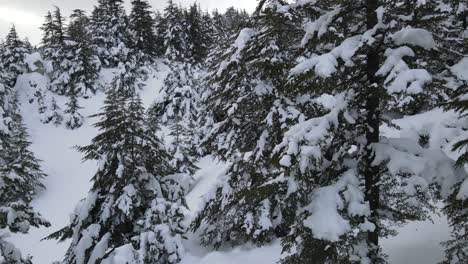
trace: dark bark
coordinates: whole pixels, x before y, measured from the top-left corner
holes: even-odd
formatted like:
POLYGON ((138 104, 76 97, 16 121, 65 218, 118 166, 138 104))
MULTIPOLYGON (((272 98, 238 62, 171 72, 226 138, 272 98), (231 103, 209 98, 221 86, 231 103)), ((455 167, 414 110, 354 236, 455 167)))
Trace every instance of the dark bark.
MULTIPOLYGON (((368 82, 365 87, 367 96, 365 105, 366 111, 366 134, 367 144, 366 153, 364 158, 363 171, 363 175, 365 179, 365 189, 366 187, 365 197, 369 204, 371 212, 371 217, 370 221, 374 223, 376 228, 373 232, 369 231, 367 239, 370 246, 374 248, 371 252, 369 257, 374 261, 378 258, 377 253, 379 242, 379 226, 378 215, 380 190, 379 185, 380 176, 378 166, 372 166, 374 155, 370 145, 379 142, 380 110, 380 85, 376 75, 380 62, 380 56, 377 47, 371 47, 367 55, 367 62, 366 69, 368 82)), ((368 30, 374 27, 378 22, 376 11, 378 7, 378 0, 366 0, 367 26, 368 30)))

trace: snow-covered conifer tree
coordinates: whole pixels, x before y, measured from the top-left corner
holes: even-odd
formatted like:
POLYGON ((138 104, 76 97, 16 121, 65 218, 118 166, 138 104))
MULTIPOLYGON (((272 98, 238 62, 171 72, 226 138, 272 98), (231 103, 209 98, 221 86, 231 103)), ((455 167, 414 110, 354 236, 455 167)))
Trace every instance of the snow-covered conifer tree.
POLYGON ((92 38, 92 43, 96 46, 97 52, 103 66, 108 67, 115 67, 127 57, 131 43, 131 35, 127 16, 123 4, 124 0, 98 0, 98 4, 93 11, 90 24, 90 31, 92 38))
POLYGON ((179 172, 191 175, 195 172, 196 168, 194 164, 197 156, 195 149, 197 147, 199 135, 197 132, 197 126, 199 110, 199 96, 196 85, 194 71, 191 69, 189 64, 181 64, 173 63, 171 66, 171 71, 164 81, 164 85, 159 96, 149 110, 150 119, 152 123, 166 125, 171 129, 172 144, 170 149, 174 158, 172 162, 175 167, 179 169, 179 172))
POLYGON ((86 199, 82 200, 75 210, 69 226, 51 236, 63 239, 71 238, 72 242, 65 257, 64 263, 114 263, 120 251, 124 253, 126 263, 178 263, 183 253, 182 237, 186 227, 184 220, 184 197, 186 190, 185 185, 169 163, 170 157, 165 150, 161 141, 148 128, 142 104, 137 94, 138 88, 135 84, 134 68, 131 72, 123 72, 115 80, 112 88, 108 89, 103 112, 95 116, 102 118, 94 125, 101 131, 92 141, 90 145, 78 149, 85 154, 85 159, 99 161, 100 165, 92 181, 93 185, 86 199))
POLYGON ((164 10, 164 30, 163 34, 165 51, 164 56, 170 61, 185 61, 187 53, 186 47, 187 43, 187 33, 184 29, 184 22, 183 10, 176 5, 172 0, 169 0, 164 10))
POLYGON ((26 66, 24 60, 28 50, 25 46, 24 42, 20 40, 14 25, 10 30, 6 38, 5 42, 1 48, 1 54, 2 66, 5 72, 4 80, 6 84, 12 87, 16 84, 17 77, 22 73, 26 72, 26 66))
POLYGON ((14 247, 14 245, 6 240, 10 233, 27 233, 31 227, 49 226, 49 223, 38 213, 31 207, 31 202, 38 190, 44 188, 41 181, 45 175, 40 168, 39 161, 35 158, 33 153, 28 149, 31 143, 27 140, 28 136, 19 111, 16 93, 8 86, 1 83, 0 86, 0 200, 0 263, 30 264, 32 259, 22 257, 20 251, 14 247))
POLYGON ((83 117, 78 111, 83 108, 79 106, 78 101, 78 92, 79 91, 74 88, 74 84, 71 84, 71 90, 69 96, 69 101, 66 105, 67 109, 65 109, 64 113, 65 117, 64 118, 66 127, 70 129, 75 129, 81 127, 83 124, 83 117))
POLYGON ((132 0, 132 9, 131 13, 129 17, 132 36, 133 42, 134 42, 132 47, 135 51, 140 52, 146 55, 149 59, 154 58, 157 52, 158 47, 158 43, 156 34, 155 29, 155 19, 153 18, 153 14, 151 10, 151 5, 145 0, 132 0))
POLYGON ((278 166, 270 162, 269 158, 275 145, 279 143, 286 123, 300 116, 300 111, 295 108, 295 102, 281 96, 286 87, 288 70, 292 64, 291 45, 294 41, 294 20, 280 13, 273 4, 264 9, 264 13, 254 18, 255 27, 243 29, 233 44, 223 56, 211 75, 212 91, 208 98, 207 107, 213 114, 215 123, 207 134, 204 144, 221 159, 232 162, 226 174, 222 176, 222 181, 212 193, 208 195, 205 207, 200 211, 194 225, 201 233, 202 244, 216 247, 243 244, 250 241, 260 246, 288 233, 289 226, 294 220, 295 210, 294 197, 287 199, 288 187, 283 182, 274 180, 279 176, 278 166))
POLYGON ((213 81, 214 91, 210 99, 216 122, 207 141, 220 156, 229 158, 232 164, 219 188, 207 197, 207 203, 196 220, 195 227, 201 231, 202 243, 217 246, 242 244, 249 240, 261 245, 275 237, 283 237, 284 250, 295 248, 295 253, 283 261, 290 263, 338 263, 342 262, 385 263, 385 258, 379 245, 380 238, 395 234, 395 227, 411 220, 426 220, 434 209, 431 200, 434 196, 445 196, 448 186, 464 177, 464 171, 452 169, 453 162, 440 150, 424 149, 415 138, 395 139, 385 137, 380 131, 380 126, 387 123, 395 113, 408 111, 403 106, 430 94, 431 85, 438 85, 440 91, 449 88, 449 82, 444 81, 444 61, 434 61, 434 52, 438 47, 432 32, 433 28, 423 23, 413 27, 407 18, 414 10, 419 11, 431 5, 433 1, 423 1, 409 9, 401 10, 402 3, 371 1, 300 1, 289 3, 279 0, 261 1, 252 28, 244 28, 239 34, 231 50, 225 54, 213 81), (302 28, 304 33, 298 37, 293 33, 302 28), (435 191, 429 187, 436 185, 440 188, 435 191))

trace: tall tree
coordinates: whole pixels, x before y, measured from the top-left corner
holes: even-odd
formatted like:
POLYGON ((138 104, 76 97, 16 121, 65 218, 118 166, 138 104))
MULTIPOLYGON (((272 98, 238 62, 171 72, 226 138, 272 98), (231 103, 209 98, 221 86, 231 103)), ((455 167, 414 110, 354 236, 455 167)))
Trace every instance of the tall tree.
POLYGON ((29 149, 30 143, 27 138, 28 136, 20 114, 18 106, 17 95, 12 88, 0 83, 0 184, 0 261, 3 263, 8 263, 31 264, 30 258, 23 258, 19 250, 15 248, 13 244, 5 240, 9 233, 27 233, 31 226, 38 227, 43 226, 48 227, 50 224, 38 213, 32 207, 31 202, 38 190, 44 188, 41 181, 45 175, 40 168, 39 162, 34 155, 29 149))
POLYGON ((438 45, 432 32, 435 28, 425 23, 411 25, 408 15, 431 7, 435 1, 419 1, 415 8, 402 10, 403 1, 318 1, 289 3, 281 0, 261 1, 255 17, 250 23, 252 27, 243 29, 214 72, 212 79, 213 92, 208 102, 213 110, 216 122, 209 133, 207 142, 218 155, 228 158, 232 164, 215 194, 207 197, 207 203, 195 221, 195 227, 201 231, 203 244, 218 246, 243 244, 247 241, 262 244, 280 236, 285 250, 295 249, 294 254, 282 261, 289 263, 386 263, 379 243, 381 238, 395 234, 395 227, 411 220, 426 220, 434 208, 432 198, 445 194, 429 188, 434 185, 445 191, 466 175, 461 169, 452 170, 453 161, 438 149, 425 149, 419 143, 419 138, 394 139, 386 137, 380 130, 381 125, 390 124, 395 112, 404 113, 406 104, 416 102, 419 97, 430 98, 431 85, 439 85, 441 92, 452 84, 445 79, 446 61, 433 59, 438 45), (305 32, 299 37, 291 32, 305 32))
POLYGON ((70 17, 69 25, 67 31, 70 40, 66 45, 70 55, 70 67, 64 71, 69 73, 69 80, 73 80, 73 84, 76 90, 81 94, 90 91, 94 94, 98 88, 96 81, 99 76, 99 72, 101 68, 101 64, 97 55, 96 48, 92 43, 89 28, 90 22, 84 11, 77 9, 79 10, 74 10, 70 17))
POLYGON ((63 239, 72 238, 72 243, 65 257, 66 263, 79 263, 114 262, 113 258, 120 250, 133 253, 125 255, 127 263, 175 263, 179 261, 183 251, 182 236, 185 231, 183 210, 184 204, 184 189, 169 162, 169 157, 159 139, 149 130, 145 119, 143 106, 137 94, 137 88, 134 83, 133 73, 126 73, 115 79, 112 89, 108 89, 103 112, 97 115, 101 120, 94 125, 100 130, 100 134, 95 137, 90 145, 78 149, 85 154, 85 160, 98 160, 101 166, 93 178, 93 185, 88 197, 79 204, 72 218, 70 225, 52 236, 63 239))
POLYGON ((153 59, 157 52, 158 47, 158 43, 157 38, 155 31, 155 19, 151 10, 151 5, 145 0, 132 0, 132 10, 129 18, 130 22, 131 29, 133 41, 133 49, 146 55, 153 59))
POLYGON ((185 22, 184 20, 183 11, 171 0, 169 0, 165 9, 164 10, 164 30, 163 35, 164 41, 165 53, 164 54, 169 61, 179 61, 181 62, 186 61, 187 32, 185 31, 183 26, 185 22))
POLYGON ((96 46, 97 52, 103 66, 108 67, 117 67, 119 63, 123 61, 129 52, 129 49, 131 45, 131 36, 129 28, 128 19, 123 5, 124 1, 122 0, 98 0, 98 5, 94 8, 91 19, 90 28, 92 39, 92 43, 96 46))
POLYGON ((6 85, 13 87, 16 83, 17 77, 21 74, 26 72, 25 56, 28 54, 28 50, 27 50, 23 41, 21 41, 16 31, 15 26, 12 26, 8 34, 4 43, 1 47, 1 53, 2 65, 5 74, 4 79, 6 81, 6 85))

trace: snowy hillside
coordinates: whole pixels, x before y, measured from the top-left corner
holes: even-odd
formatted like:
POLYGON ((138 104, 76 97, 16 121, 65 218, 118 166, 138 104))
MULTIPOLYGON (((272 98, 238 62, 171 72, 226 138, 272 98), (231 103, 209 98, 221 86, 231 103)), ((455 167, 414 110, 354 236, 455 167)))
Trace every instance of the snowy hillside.
POLYGON ((332 1, 328 0, 259 0, 253 14, 235 6, 224 10, 202 10, 200 4, 181 5, 169 0, 163 10, 155 10, 148 0, 95 0, 91 13, 76 8, 69 13, 56 6, 44 14, 41 43, 34 45, 18 34, 14 25, 0 42, 0 264, 294 264, 303 263, 326 264, 348 263, 359 264, 466 264, 468 259, 468 84, 468 0, 381 1, 377 0, 332 1))

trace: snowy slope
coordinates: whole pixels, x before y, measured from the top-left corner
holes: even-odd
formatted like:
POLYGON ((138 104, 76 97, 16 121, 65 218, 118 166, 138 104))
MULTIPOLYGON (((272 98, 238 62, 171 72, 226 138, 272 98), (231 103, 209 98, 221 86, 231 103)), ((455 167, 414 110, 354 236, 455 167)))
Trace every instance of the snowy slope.
MULTIPOLYGON (((67 224, 69 215, 79 200, 85 196, 90 187, 90 179, 94 173, 97 166, 91 162, 81 163, 82 155, 74 150, 72 146, 88 144, 97 132, 92 126, 93 120, 87 119, 83 127, 73 131, 42 124, 39 120, 36 105, 27 103, 31 92, 26 90, 29 79, 35 77, 30 75, 21 76, 18 86, 21 92, 24 119, 30 132, 33 143, 32 149, 42 161, 43 170, 49 175, 44 182, 47 188, 34 202, 34 207, 52 222, 51 228, 33 229, 26 235, 16 235, 11 239, 24 253, 32 255, 36 264, 49 264, 56 260, 60 260, 68 247, 68 243, 59 244, 55 241, 39 241, 44 237, 67 224)), ((439 243, 447 239, 449 231, 445 218, 436 217, 434 223, 412 223, 402 228, 401 233, 398 237, 383 241, 384 249, 390 257, 390 263, 403 264, 407 263, 422 264, 437 263, 443 257, 443 251, 439 243)), ((197 245, 197 238, 192 235, 186 243, 188 250, 182 264, 199 264, 240 263, 246 264, 275 263, 281 258, 281 247, 278 241, 269 246, 250 249, 246 246, 226 252, 211 252, 197 245)), ((188 205, 193 214, 200 209, 201 197, 216 184, 216 177, 225 170, 226 165, 218 163, 210 157, 206 157, 197 164, 200 168, 195 177, 197 184, 187 197, 188 205)), ((433 116, 437 113, 439 118, 452 119, 440 111, 416 117, 412 117, 403 120, 399 123, 406 133, 422 129, 444 129, 435 127, 433 120, 439 120, 433 116)), ((154 72, 147 81, 147 85, 140 94, 144 103, 147 108, 157 96, 168 68, 161 65, 158 72, 154 72)), ((102 105, 104 94, 100 93, 90 99, 79 101, 84 108, 82 114, 86 116, 97 113, 102 105)), ((102 83, 108 83, 112 78, 112 70, 106 70, 102 75, 102 83)), ((64 105, 64 98, 57 97, 58 103, 64 105)), ((388 129, 389 135, 397 132, 388 129)), ((452 140, 460 135, 453 135, 452 140)))

